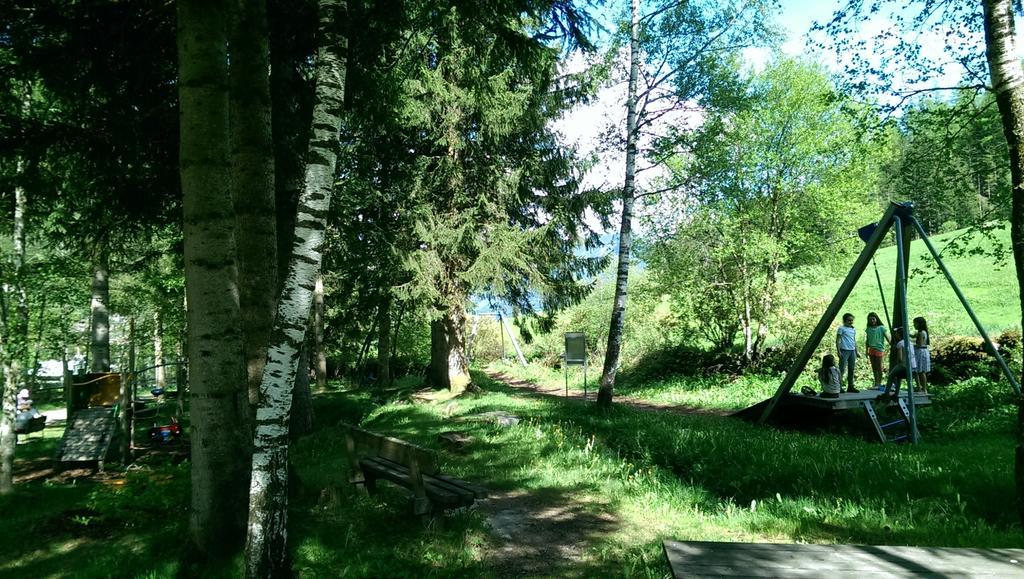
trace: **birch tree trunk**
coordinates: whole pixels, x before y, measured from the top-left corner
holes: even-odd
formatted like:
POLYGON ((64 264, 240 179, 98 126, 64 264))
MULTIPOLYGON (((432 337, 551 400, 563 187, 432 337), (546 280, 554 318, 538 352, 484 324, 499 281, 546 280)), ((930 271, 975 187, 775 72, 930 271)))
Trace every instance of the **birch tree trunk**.
POLYGON ((231 182, 236 224, 235 233, 237 255, 242 338, 247 372, 248 397, 253 417, 258 403, 259 387, 275 313, 278 285, 277 230, 275 208, 275 173, 271 121, 268 34, 265 0, 233 0, 234 14, 230 37, 230 88, 231 182))
POLYGON ((154 314, 153 353, 154 351, 154 375, 156 386, 162 389, 166 389, 166 370, 163 365, 165 362, 163 351, 163 317, 158 307, 154 314))
POLYGON ((326 220, 334 181, 343 108, 347 50, 347 39, 341 28, 347 21, 347 4, 345 0, 319 0, 318 33, 314 106, 304 188, 299 199, 294 240, 286 278, 277 306, 277 312, 261 384, 252 462, 246 559, 246 577, 266 577, 284 575, 290 572, 287 555, 288 463, 289 418, 298 363, 308 324, 314 287, 321 263, 326 220))
POLYGON ((324 345, 325 316, 324 293, 323 280, 322 276, 318 276, 314 285, 313 327, 314 335, 313 344, 315 363, 315 372, 317 388, 322 391, 326 388, 327 372, 327 366, 324 345))
POLYGON ((98 243, 95 251, 91 289, 91 327, 90 350, 90 372, 110 372, 110 366, 109 289, 109 248, 105 240, 98 243))
MULTIPOLYGON (((28 307, 24 284, 25 238, 25 215, 27 207, 27 195, 20 183, 15 186, 15 205, 13 229, 12 283, 5 287, 0 287, 0 291, 10 291, 14 294, 15 310, 12 315, 5 315, 0 344, 0 358, 3 362, 4 386, 0 403, 0 485, 0 495, 10 494, 13 490, 13 465, 18 437, 14 431, 17 408, 17 393, 23 382, 24 376, 23 361, 27 354, 28 332, 28 307)), ((23 161, 19 159, 16 172, 20 178, 24 171, 23 161)))
POLYGON ((389 294, 384 296, 380 307, 378 311, 378 379, 380 387, 385 387, 389 385, 391 381, 390 362, 390 354, 391 348, 390 343, 392 323, 391 320, 391 298, 389 294))
POLYGON ((248 401, 241 337, 234 231, 235 225, 230 186, 230 173, 227 35, 228 31, 228 5, 226 0, 181 0, 177 3, 180 119, 180 170, 184 212, 184 234, 191 431, 192 485, 191 540, 200 554, 216 557, 231 554, 240 546, 245 524, 247 478, 251 440, 246 429, 248 401))
POLYGON ((620 359, 624 321, 627 303, 627 293, 630 262, 632 216, 635 193, 635 174, 637 150, 637 88, 639 65, 639 0, 631 0, 630 62, 627 101, 626 158, 624 187, 622 193, 622 219, 620 228, 618 262, 616 281, 607 346, 597 400, 597 404, 602 407, 611 407, 614 386, 620 359))
MULTIPOLYGON (((1018 284, 1020 304, 1024 307, 1024 150, 1021 145, 1024 138, 1024 71, 1018 58, 1015 35, 1013 5, 1012 0, 984 0, 984 23, 987 59, 989 63, 992 89, 995 94, 1008 147, 1012 189, 1011 206, 1011 241, 1018 284)), ((1019 518, 1024 524, 1024 400, 1018 400, 1018 423, 1015 477, 1019 518)))

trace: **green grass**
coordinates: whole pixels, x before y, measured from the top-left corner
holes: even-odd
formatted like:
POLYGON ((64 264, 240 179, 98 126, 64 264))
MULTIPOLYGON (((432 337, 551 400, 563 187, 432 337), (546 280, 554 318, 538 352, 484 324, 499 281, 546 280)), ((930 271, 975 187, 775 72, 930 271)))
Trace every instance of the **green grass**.
MULTIPOLYGON (((447 405, 388 404, 365 415, 362 426, 436 448, 437 433, 456 427, 478 438, 465 454, 444 453, 445 470, 500 491, 524 490, 539 497, 569 496, 595 510, 612 514, 615 523, 582 546, 583 559, 574 569, 553 572, 620 574, 630 576, 662 576, 667 570, 660 554, 660 542, 667 538, 702 540, 829 542, 991 547, 1024 545, 1015 514, 1003 506, 1013 498, 1011 414, 978 409, 971 415, 991 426, 986 432, 965 437, 960 430, 944 437, 926 428, 926 443, 918 446, 882 446, 848 436, 784 432, 756 427, 728 417, 680 416, 617 407, 605 415, 588 405, 552 397, 524 396, 478 374, 475 378, 486 393, 447 405), (462 415, 502 409, 525 419, 517 426, 503 430, 489 425, 452 421, 462 415)), ((485 557, 490 538, 480 517, 472 513, 456 515, 446 530, 427 540, 403 514, 404 503, 379 503, 343 493, 314 511, 298 541, 298 565, 312 574, 345 573, 365 576, 383 573, 458 575, 491 572, 485 557), (367 514, 379 518, 376 525, 366 519, 367 514)), ((320 457, 340 455, 340 433, 327 430, 308 442, 315 451, 303 480, 324 471, 320 457)), ((335 458, 330 472, 342 473, 344 465, 335 458)), ((343 489, 339 473, 331 480, 343 489)), ((337 402, 350 405, 348 396, 337 402)))
MULTIPOLYGON (((943 257, 953 276, 986 329, 994 333, 1020 327, 1021 314, 1017 283, 1011 260, 999 267, 995 266, 991 257, 969 253, 961 257, 943 257)), ((908 287, 908 303, 911 317, 924 316, 935 336, 956 334, 963 335, 976 335, 977 331, 943 276, 935 270, 934 261, 921 241, 916 240, 911 243, 911 278, 908 287), (927 275, 915 272, 915 269, 929 271, 927 275)), ((853 313, 857 317, 856 326, 861 330, 866 323, 867 312, 874 311, 884 318, 884 311, 873 267, 869 266, 852 293, 843 310, 853 313)), ((875 259, 885 292, 885 299, 891 315, 896 267, 896 249, 892 246, 879 250, 875 259)), ((836 278, 810 286, 806 294, 806 303, 827 303, 841 285, 846 272, 842 271, 836 278)), ((938 251, 942 252, 949 240, 963 234, 964 230, 929 237, 938 251)), ((997 242, 1008 249, 1010 243, 1008 226, 994 232, 997 242)), ((976 250, 991 243, 978 235, 967 247, 976 250)))
MULTIPOLYGON (((181 550, 187 519, 180 514, 187 510, 188 468, 157 464, 142 467, 123 478, 114 478, 107 484, 84 480, 57 483, 40 480, 18 485, 14 494, 0 498, 3 523, 0 527, 0 576, 53 577, 173 576, 179 571, 181 550)), ((17 447, 17 464, 46 468, 56 452, 63 429, 48 428, 40 435, 35 433, 17 447)))
MULTIPOLYGON (((675 376, 649 381, 635 381, 627 369, 621 373, 616 385, 616 394, 639 399, 657 404, 685 406, 720 411, 734 411, 749 406, 774 394, 781 377, 766 375, 745 375, 675 376)), ((565 378, 563 371, 536 364, 522 367, 514 363, 496 363, 491 365, 491 369, 549 388, 564 388, 565 378)), ((580 391, 584 388, 582 371, 574 366, 569 372, 569 388, 580 391)), ((600 369, 588 371, 587 388, 592 395, 599 385, 600 369)))
MULTIPOLYGON (((607 413, 573 400, 525 394, 473 373, 483 392, 440 404, 374 400, 372 391, 342 391, 316 396, 318 431, 294 444, 290 541, 296 570, 303 576, 490 576, 515 571, 495 562, 492 549, 498 544, 482 512, 470 510, 447 516, 443 529, 426 530, 409 515, 408 504, 394 488, 368 498, 350 487, 340 420, 438 449, 438 432, 460 429, 477 439, 461 453, 439 452, 445 472, 486 485, 495 494, 520 491, 542 504, 571 504, 579 517, 602 517, 602 523, 575 537, 580 559, 563 568, 552 560, 546 574, 578 576, 608 575, 662 577, 668 570, 659 546, 664 539, 930 545, 986 547, 1024 547, 1024 539, 1013 508, 1013 408, 984 381, 972 380, 946 389, 947 403, 924 410, 924 443, 917 446, 885 446, 838 434, 789 432, 761 428, 727 417, 654 413, 618 406, 607 413), (493 409, 517 414, 523 421, 509 428, 457 419, 493 409)), ((5 525, 0 526, 0 575, 169 577, 189 570, 181 567, 188 496, 188 467, 156 464, 126 475, 123 484, 59 484, 36 482, 21 485, 14 496, 0 499, 5 525)), ((722 409, 741 407, 770 382, 769 378, 745 378, 717 385, 678 379, 677 391, 691 402, 722 409)), ((55 429, 42 440, 19 446, 20 460, 35 460, 55 451, 55 429)))

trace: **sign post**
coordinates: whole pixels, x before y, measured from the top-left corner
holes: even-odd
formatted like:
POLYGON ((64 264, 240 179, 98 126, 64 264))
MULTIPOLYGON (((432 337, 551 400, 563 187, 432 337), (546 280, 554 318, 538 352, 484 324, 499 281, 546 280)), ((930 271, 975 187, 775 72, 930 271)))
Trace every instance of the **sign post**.
POLYGON ((568 367, 571 365, 578 365, 583 366, 584 386, 584 400, 587 400, 587 359, 585 334, 581 332, 571 332, 564 335, 565 343, 565 385, 566 395, 568 398, 568 367))

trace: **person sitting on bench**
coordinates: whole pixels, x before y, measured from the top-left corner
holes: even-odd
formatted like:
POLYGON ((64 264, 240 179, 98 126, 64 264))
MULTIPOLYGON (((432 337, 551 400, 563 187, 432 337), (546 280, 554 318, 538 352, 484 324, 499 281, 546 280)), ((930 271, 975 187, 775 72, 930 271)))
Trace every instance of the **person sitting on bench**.
POLYGON ((42 430, 45 425, 46 416, 41 414, 33 405, 28 389, 21 389, 17 395, 17 412, 15 418, 15 432, 19 434, 27 434, 42 430))
POLYGON ((30 393, 27 388, 23 388, 17 395, 17 410, 19 414, 28 413, 32 419, 41 416, 39 412, 33 405, 33 401, 30 397, 30 393))

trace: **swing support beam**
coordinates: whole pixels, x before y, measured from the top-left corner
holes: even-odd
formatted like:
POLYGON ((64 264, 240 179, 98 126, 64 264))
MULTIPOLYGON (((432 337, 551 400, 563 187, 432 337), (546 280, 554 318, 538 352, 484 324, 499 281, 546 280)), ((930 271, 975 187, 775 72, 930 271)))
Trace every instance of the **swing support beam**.
POLYGON ((947 280, 959 300, 971 319, 982 338, 985 346, 997 361, 1001 369, 1017 395, 1021 396, 1021 386, 1006 362, 998 350, 973 310, 939 254, 932 244, 920 222, 915 218, 911 216, 911 222, 947 280))
MULTIPOLYGON (((908 401, 908 410, 911 442, 915 444, 919 441, 917 428, 913 373, 912 368, 914 361, 910 359, 911 345, 909 326, 909 317, 906 293, 909 250, 909 239, 905 239, 905 231, 903 221, 899 215, 894 215, 893 219, 897 250, 897 274, 896 281, 897 301, 893 309, 899 311, 899 321, 902 325, 903 361, 905 377, 907 381, 908 401)), ((899 393, 898 388, 895 393, 898 399, 899 393)), ((912 216, 907 216, 912 220, 912 216)))
POLYGON ((774 395, 764 410, 757 423, 764 424, 772 414, 781 398, 790 392, 823 338, 867 267, 873 256, 893 224, 892 218, 899 206, 895 204, 890 204, 850 271, 817 324, 774 395))
MULTIPOLYGON (((875 228, 853 266, 791 366, 779 387, 761 414, 758 423, 763 424, 768 420, 783 397, 790 392, 837 316, 846 301, 891 228, 895 229, 897 251, 896 300, 893 323, 899 322, 903 325, 904 354, 910 355, 909 319, 906 297, 909 248, 908 225, 915 229, 966 311, 983 339, 986 347, 993 356, 1017 395, 1021 396, 1021 386, 985 330, 918 220, 914 217, 912 205, 891 203, 875 228)), ((905 360, 911 437, 917 443, 916 415, 913 392, 914 387, 910 359, 905 360)))

